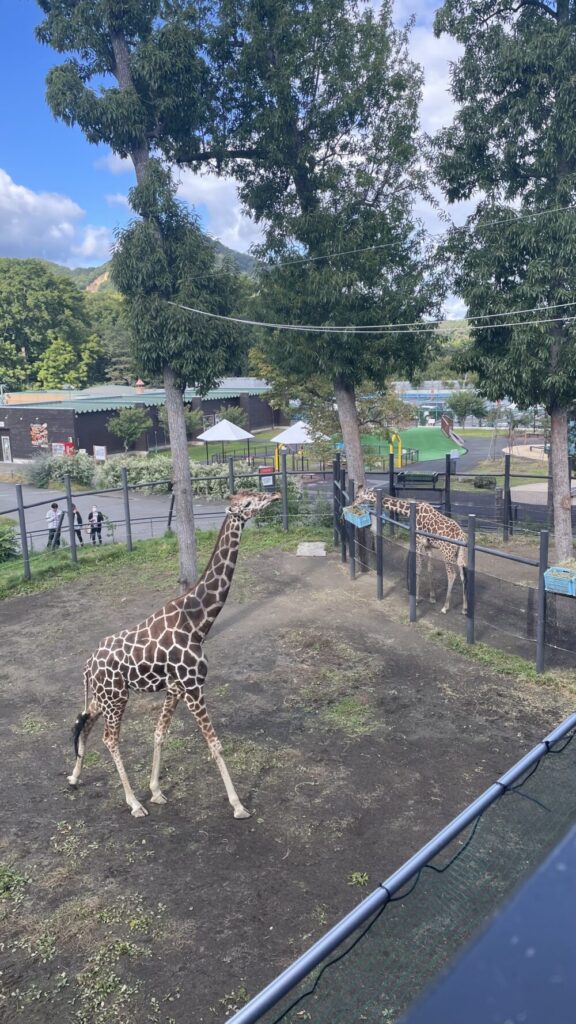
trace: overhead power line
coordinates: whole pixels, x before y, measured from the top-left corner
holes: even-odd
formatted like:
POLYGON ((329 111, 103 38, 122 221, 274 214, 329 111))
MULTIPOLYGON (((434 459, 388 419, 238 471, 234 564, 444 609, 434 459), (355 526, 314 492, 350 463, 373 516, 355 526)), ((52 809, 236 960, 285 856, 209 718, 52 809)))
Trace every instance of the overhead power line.
MULTIPOLYGON (((250 320, 211 312, 168 300, 168 304, 207 318, 220 320, 246 326, 307 333, 338 334, 355 333, 372 335, 428 333, 436 331, 439 321, 432 321, 428 327, 422 321, 411 324, 363 325, 349 325, 345 326, 331 325, 326 326, 285 324, 250 320)), ((491 330, 498 327, 525 326, 576 320, 575 316, 552 318, 548 317, 524 321, 507 322, 503 324, 471 325, 474 330, 491 330)), ((482 316, 498 316, 519 315, 523 312, 543 311, 542 307, 535 307, 531 310, 489 314, 482 316)), ((459 318, 455 323, 468 323, 470 318, 459 318)), ((450 333, 460 328, 456 327, 444 329, 450 333)), ((576 301, 559 305, 566 306, 576 305, 576 301)), ((559 308, 550 306, 545 308, 559 308)))

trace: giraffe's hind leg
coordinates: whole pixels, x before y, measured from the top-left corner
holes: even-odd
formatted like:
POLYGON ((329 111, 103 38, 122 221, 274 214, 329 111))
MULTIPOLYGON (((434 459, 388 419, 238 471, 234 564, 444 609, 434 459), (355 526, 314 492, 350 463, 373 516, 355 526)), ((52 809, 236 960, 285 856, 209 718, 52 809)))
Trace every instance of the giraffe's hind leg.
POLYGON ((121 720, 127 703, 127 696, 107 701, 103 709, 103 714, 105 725, 103 740, 113 759, 119 774, 124 790, 126 801, 130 808, 133 816, 138 817, 146 816, 148 812, 137 799, 130 785, 121 757, 119 749, 119 740, 121 720))
POLYGON ((174 712, 180 699, 180 695, 176 693, 168 694, 165 699, 163 706, 156 728, 154 735, 154 748, 152 769, 150 781, 150 787, 152 795, 151 802, 161 804, 166 803, 166 799, 160 788, 159 782, 161 755, 161 748, 169 729, 174 712))
POLYGON ((452 563, 446 562, 446 570, 448 582, 445 602, 443 608, 441 609, 442 613, 446 613, 449 609, 452 589, 456 576, 456 569, 452 563))
MULTIPOLYGON (((235 818, 249 818, 250 814, 241 804, 229 774, 224 760, 221 753, 222 748, 211 723, 205 704, 201 686, 199 683, 192 683, 187 686, 183 696, 184 701, 194 717, 217 765, 224 783, 228 799, 233 809, 235 818)), ((204 677, 206 669, 204 668, 202 678, 204 677)))
POLYGON ((84 722, 78 735, 78 751, 74 768, 72 773, 68 778, 69 784, 76 787, 79 783, 86 747, 88 737, 101 713, 97 703, 93 698, 88 708, 88 712, 89 718, 84 722))

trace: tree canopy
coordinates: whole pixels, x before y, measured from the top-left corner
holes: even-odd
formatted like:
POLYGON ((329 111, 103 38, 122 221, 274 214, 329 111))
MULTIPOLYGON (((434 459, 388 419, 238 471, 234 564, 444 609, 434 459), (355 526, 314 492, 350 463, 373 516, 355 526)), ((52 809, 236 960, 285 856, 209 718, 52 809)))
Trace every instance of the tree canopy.
POLYGON ((450 242, 457 269, 455 286, 468 305, 470 315, 484 317, 473 330, 467 366, 477 373, 480 390, 491 399, 511 398, 522 408, 542 403, 551 417, 552 465, 557 552, 563 559, 571 556, 570 492, 567 456, 567 413, 576 396, 576 329, 573 322, 576 279, 576 176, 574 107, 576 102, 576 8, 566 0, 552 4, 529 0, 446 0, 436 17, 436 33, 450 32, 465 49, 453 68, 452 91, 458 107, 453 123, 435 139, 436 172, 449 201, 470 197, 479 190, 483 195, 466 227, 455 231, 450 242))

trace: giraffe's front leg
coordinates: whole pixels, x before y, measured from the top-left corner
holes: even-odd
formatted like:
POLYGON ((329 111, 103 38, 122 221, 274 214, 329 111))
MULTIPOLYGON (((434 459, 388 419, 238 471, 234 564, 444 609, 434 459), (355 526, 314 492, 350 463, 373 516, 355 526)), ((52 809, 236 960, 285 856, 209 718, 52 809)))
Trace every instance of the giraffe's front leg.
POLYGON ((194 716, 204 738, 217 765, 224 783, 228 799, 233 809, 235 818, 239 819, 251 817, 249 813, 240 802, 221 753, 222 748, 212 726, 205 704, 201 686, 198 684, 187 687, 184 697, 185 703, 194 716))
POLYGON ((443 608, 441 609, 442 613, 446 613, 449 609, 452 589, 456 576, 456 571, 453 564, 446 562, 446 570, 448 582, 446 597, 443 608))
POLYGON ((105 726, 103 741, 110 752, 117 769, 124 789, 126 801, 130 808, 133 816, 139 817, 149 814, 137 799, 130 785, 119 751, 119 740, 121 719, 127 703, 127 697, 121 701, 116 701, 114 705, 106 707, 103 711, 105 726))
POLYGON ((151 802, 159 804, 166 804, 166 798, 161 791, 159 783, 160 766, 161 758, 161 747, 167 735, 175 709, 180 698, 179 695, 175 694, 168 694, 164 701, 163 707, 157 725, 154 735, 154 748, 152 769, 150 781, 151 797, 151 802))

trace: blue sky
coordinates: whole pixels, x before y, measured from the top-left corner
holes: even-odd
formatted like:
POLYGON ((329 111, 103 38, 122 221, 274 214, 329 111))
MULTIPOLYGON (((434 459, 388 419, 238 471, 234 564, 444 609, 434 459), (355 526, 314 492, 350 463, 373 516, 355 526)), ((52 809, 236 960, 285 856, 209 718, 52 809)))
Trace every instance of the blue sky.
MULTIPOLYGON (((130 162, 122 162, 103 147, 88 145, 79 129, 66 126, 53 118, 44 98, 46 72, 62 57, 35 40, 34 29, 43 16, 35 0, 5 0, 0 41, 0 94, 3 99, 2 131, 0 135, 0 256, 32 257, 40 256, 73 266, 97 265, 108 258, 115 226, 124 224, 130 215, 125 196, 134 180, 130 162)), ((397 0, 398 20, 403 21, 413 12, 417 17, 412 39, 413 56, 424 65, 426 79, 422 110, 423 127, 432 130, 449 121, 452 109, 447 89, 448 63, 458 52, 450 39, 434 40, 430 27, 435 6, 424 0, 397 0)), ((180 195, 197 209, 205 229, 231 247, 244 251, 260 236, 257 227, 241 212, 234 182, 211 175, 196 176, 184 171, 181 176, 180 195)), ((421 215, 432 228, 440 227, 436 215, 425 209, 421 215)))

